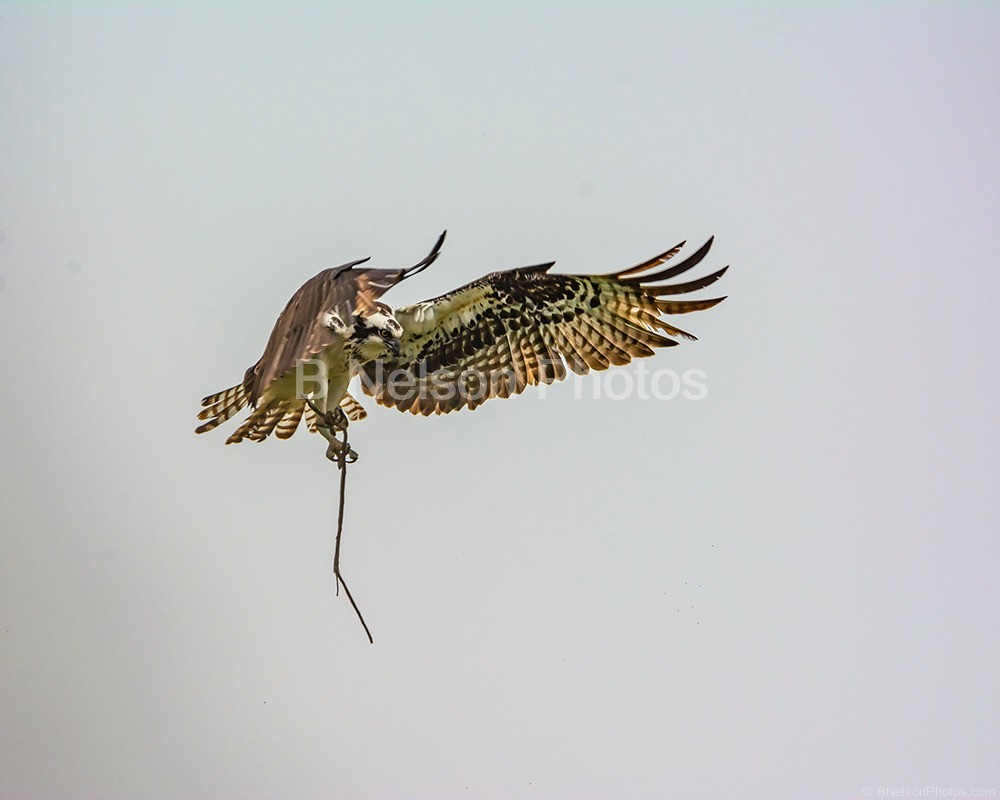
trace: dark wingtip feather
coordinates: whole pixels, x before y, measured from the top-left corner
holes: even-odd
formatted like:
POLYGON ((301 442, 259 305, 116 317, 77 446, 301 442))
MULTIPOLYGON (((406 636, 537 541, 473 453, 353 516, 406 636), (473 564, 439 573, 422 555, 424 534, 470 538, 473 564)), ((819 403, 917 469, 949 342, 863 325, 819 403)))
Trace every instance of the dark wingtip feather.
POLYGON ((447 230, 444 230, 440 235, 428 255, 418 263, 409 268, 402 270, 403 278, 410 277, 424 270, 428 267, 438 258, 447 234, 447 230))
POLYGON ((659 254, 645 261, 630 268, 611 273, 607 276, 620 278, 638 273, 659 265, 669 260, 683 248, 686 243, 685 239, 674 246, 659 254))
POLYGON ((682 261, 674 266, 657 272, 633 276, 622 279, 621 283, 632 286, 670 279, 692 268, 702 261, 710 250, 715 236, 711 236, 699 249, 682 261))
POLYGON ((725 274, 729 267, 727 266, 715 272, 698 279, 679 284, 670 284, 664 285, 660 284, 644 285, 640 286, 644 293, 649 296, 659 297, 693 292, 711 285, 717 281, 725 274))
POLYGON ((699 311, 706 310, 717 305, 727 298, 719 297, 703 300, 676 301, 664 300, 654 300, 655 304, 661 313, 672 314, 682 314, 699 311))

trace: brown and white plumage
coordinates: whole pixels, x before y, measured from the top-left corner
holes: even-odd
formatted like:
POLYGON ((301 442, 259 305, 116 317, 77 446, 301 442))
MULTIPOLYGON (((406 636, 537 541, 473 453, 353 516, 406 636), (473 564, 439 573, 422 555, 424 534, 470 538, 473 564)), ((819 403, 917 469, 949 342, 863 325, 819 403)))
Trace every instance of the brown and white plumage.
POLYGON ((656 270, 679 253, 682 243, 634 267, 604 275, 551 275, 552 263, 493 273, 435 299, 394 310, 403 330, 399 354, 363 366, 362 387, 381 404, 416 414, 444 413, 465 408, 474 409, 487 399, 521 393, 528 385, 549 384, 566 377, 566 367, 578 374, 628 363, 634 358, 652 356, 655 348, 678 345, 675 337, 696 338, 668 322, 663 316, 703 310, 720 303, 724 297, 701 300, 664 299, 705 288, 723 276, 728 266, 698 279, 677 283, 664 283, 698 265, 709 252, 713 239, 673 267, 656 270))
POLYGON ((653 355, 656 348, 677 345, 677 337, 696 338, 667 321, 666 317, 710 308, 725 299, 677 300, 669 298, 703 289, 722 277, 728 266, 691 281, 669 282, 698 265, 710 251, 712 239, 679 263, 658 270, 680 252, 684 242, 634 267, 602 275, 552 275, 553 263, 496 272, 437 298, 393 310, 376 299, 395 284, 427 267, 437 258, 444 238, 443 233, 428 256, 412 268, 396 270, 370 269, 358 261, 324 271, 310 279, 294 294, 277 320, 261 359, 246 371, 242 384, 204 398, 199 433, 211 430, 249 404, 253 411, 226 442, 291 437, 304 415, 309 431, 323 430, 314 413, 296 393, 294 377, 297 366, 304 360, 321 358, 330 370, 329 408, 339 405, 351 421, 365 417, 365 410, 346 392, 349 379, 359 372, 363 390, 383 405, 423 415, 475 408, 492 397, 509 397, 532 385, 553 383, 566 377, 568 370, 581 374, 653 355), (381 347, 370 320, 393 330, 395 353, 381 347))
POLYGON ((305 411, 310 430, 317 430, 316 417, 297 393, 296 368, 302 362, 317 358, 325 363, 330 379, 327 396, 316 399, 321 408, 341 406, 350 419, 360 419, 366 412, 345 391, 353 373, 352 364, 357 352, 350 345, 349 335, 367 315, 391 315, 391 310, 376 301, 390 287, 426 268, 438 257, 445 236, 444 232, 427 256, 412 267, 392 270, 359 267, 369 259, 359 260, 320 272, 297 290, 278 317, 261 358, 246 371, 242 383, 204 398, 198 418, 206 421, 196 429, 197 434, 210 431, 248 405, 254 410, 229 438, 227 444, 244 440, 261 441, 274 432, 278 438, 288 438, 295 432, 305 411))

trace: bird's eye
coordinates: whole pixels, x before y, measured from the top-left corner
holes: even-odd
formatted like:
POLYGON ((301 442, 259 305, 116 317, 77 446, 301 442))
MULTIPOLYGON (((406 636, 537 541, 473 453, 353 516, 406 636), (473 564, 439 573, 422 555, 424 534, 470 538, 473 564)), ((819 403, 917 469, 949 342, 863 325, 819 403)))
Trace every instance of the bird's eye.
POLYGON ((380 334, 383 339, 387 339, 391 338, 391 333, 389 330, 385 329, 380 332, 380 334))

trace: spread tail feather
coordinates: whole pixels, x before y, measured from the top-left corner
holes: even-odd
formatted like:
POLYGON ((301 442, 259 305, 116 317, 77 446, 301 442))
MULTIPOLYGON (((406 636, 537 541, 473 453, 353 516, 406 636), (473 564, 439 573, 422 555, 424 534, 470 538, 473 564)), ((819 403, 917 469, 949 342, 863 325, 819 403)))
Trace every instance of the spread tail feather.
MULTIPOLYGON (((237 443, 246 439, 258 442, 263 441, 273 432, 280 439, 286 439, 292 436, 298 427, 301 419, 304 415, 311 432, 316 430, 316 416, 308 406, 298 400, 278 400, 258 407, 251 414, 227 440, 226 444, 237 443)), ((358 401, 349 395, 345 395, 340 404, 348 419, 353 421, 365 418, 368 414, 358 401)))
POLYGON ((339 405, 350 421, 355 421, 364 419, 368 416, 365 409, 354 397, 349 394, 345 394, 339 405))
POLYGON ((196 433, 203 433, 213 429, 230 418, 241 410, 248 403, 248 395, 243 385, 239 384, 203 398, 202 403, 203 408, 198 415, 198 419, 208 420, 196 429, 196 433))
POLYGON ((227 439, 226 444, 238 443, 246 439, 253 441, 263 441, 275 427, 280 419, 284 416, 285 410, 282 401, 278 401, 258 406, 242 424, 227 439))
MULTIPOLYGON (((254 441, 263 441, 273 432, 280 439, 287 439, 295 433, 304 415, 310 432, 316 432, 317 420, 313 411, 298 399, 274 401, 258 406, 227 440, 226 444, 237 443, 247 439, 254 441)), ((249 395, 243 384, 204 397, 198 418, 206 421, 196 429, 196 433, 204 433, 215 428, 232 417, 248 404, 249 395)), ((349 394, 345 394, 339 405, 350 421, 363 420, 368 414, 363 406, 349 394)))

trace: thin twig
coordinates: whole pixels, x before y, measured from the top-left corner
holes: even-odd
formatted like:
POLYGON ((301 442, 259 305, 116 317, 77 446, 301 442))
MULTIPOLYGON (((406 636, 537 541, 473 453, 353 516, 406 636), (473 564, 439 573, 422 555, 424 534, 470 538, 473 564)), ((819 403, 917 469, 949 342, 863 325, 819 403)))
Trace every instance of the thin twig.
POLYGON ((344 514, 346 478, 349 448, 347 437, 347 426, 343 430, 342 449, 338 457, 338 464, 340 471, 340 491, 337 529, 333 570, 338 586, 342 585, 349 600, 371 644, 374 643, 372 635, 365 621, 361 612, 340 572, 339 564, 341 540, 344 514))
MULTIPOLYGON (((372 635, 357 604, 354 599, 340 571, 340 551, 344 514, 347 464, 354 462, 347 456, 351 453, 347 437, 347 421, 345 416, 343 430, 343 437, 337 463, 340 471, 340 491, 338 513, 338 518, 333 569, 336 581, 336 592, 339 597, 339 589, 341 584, 368 638, 370 643, 374 643, 372 635)), ((318 416, 321 423, 330 430, 336 441, 336 431, 332 421, 333 415, 328 412, 323 412, 307 397, 306 402, 318 416)))

